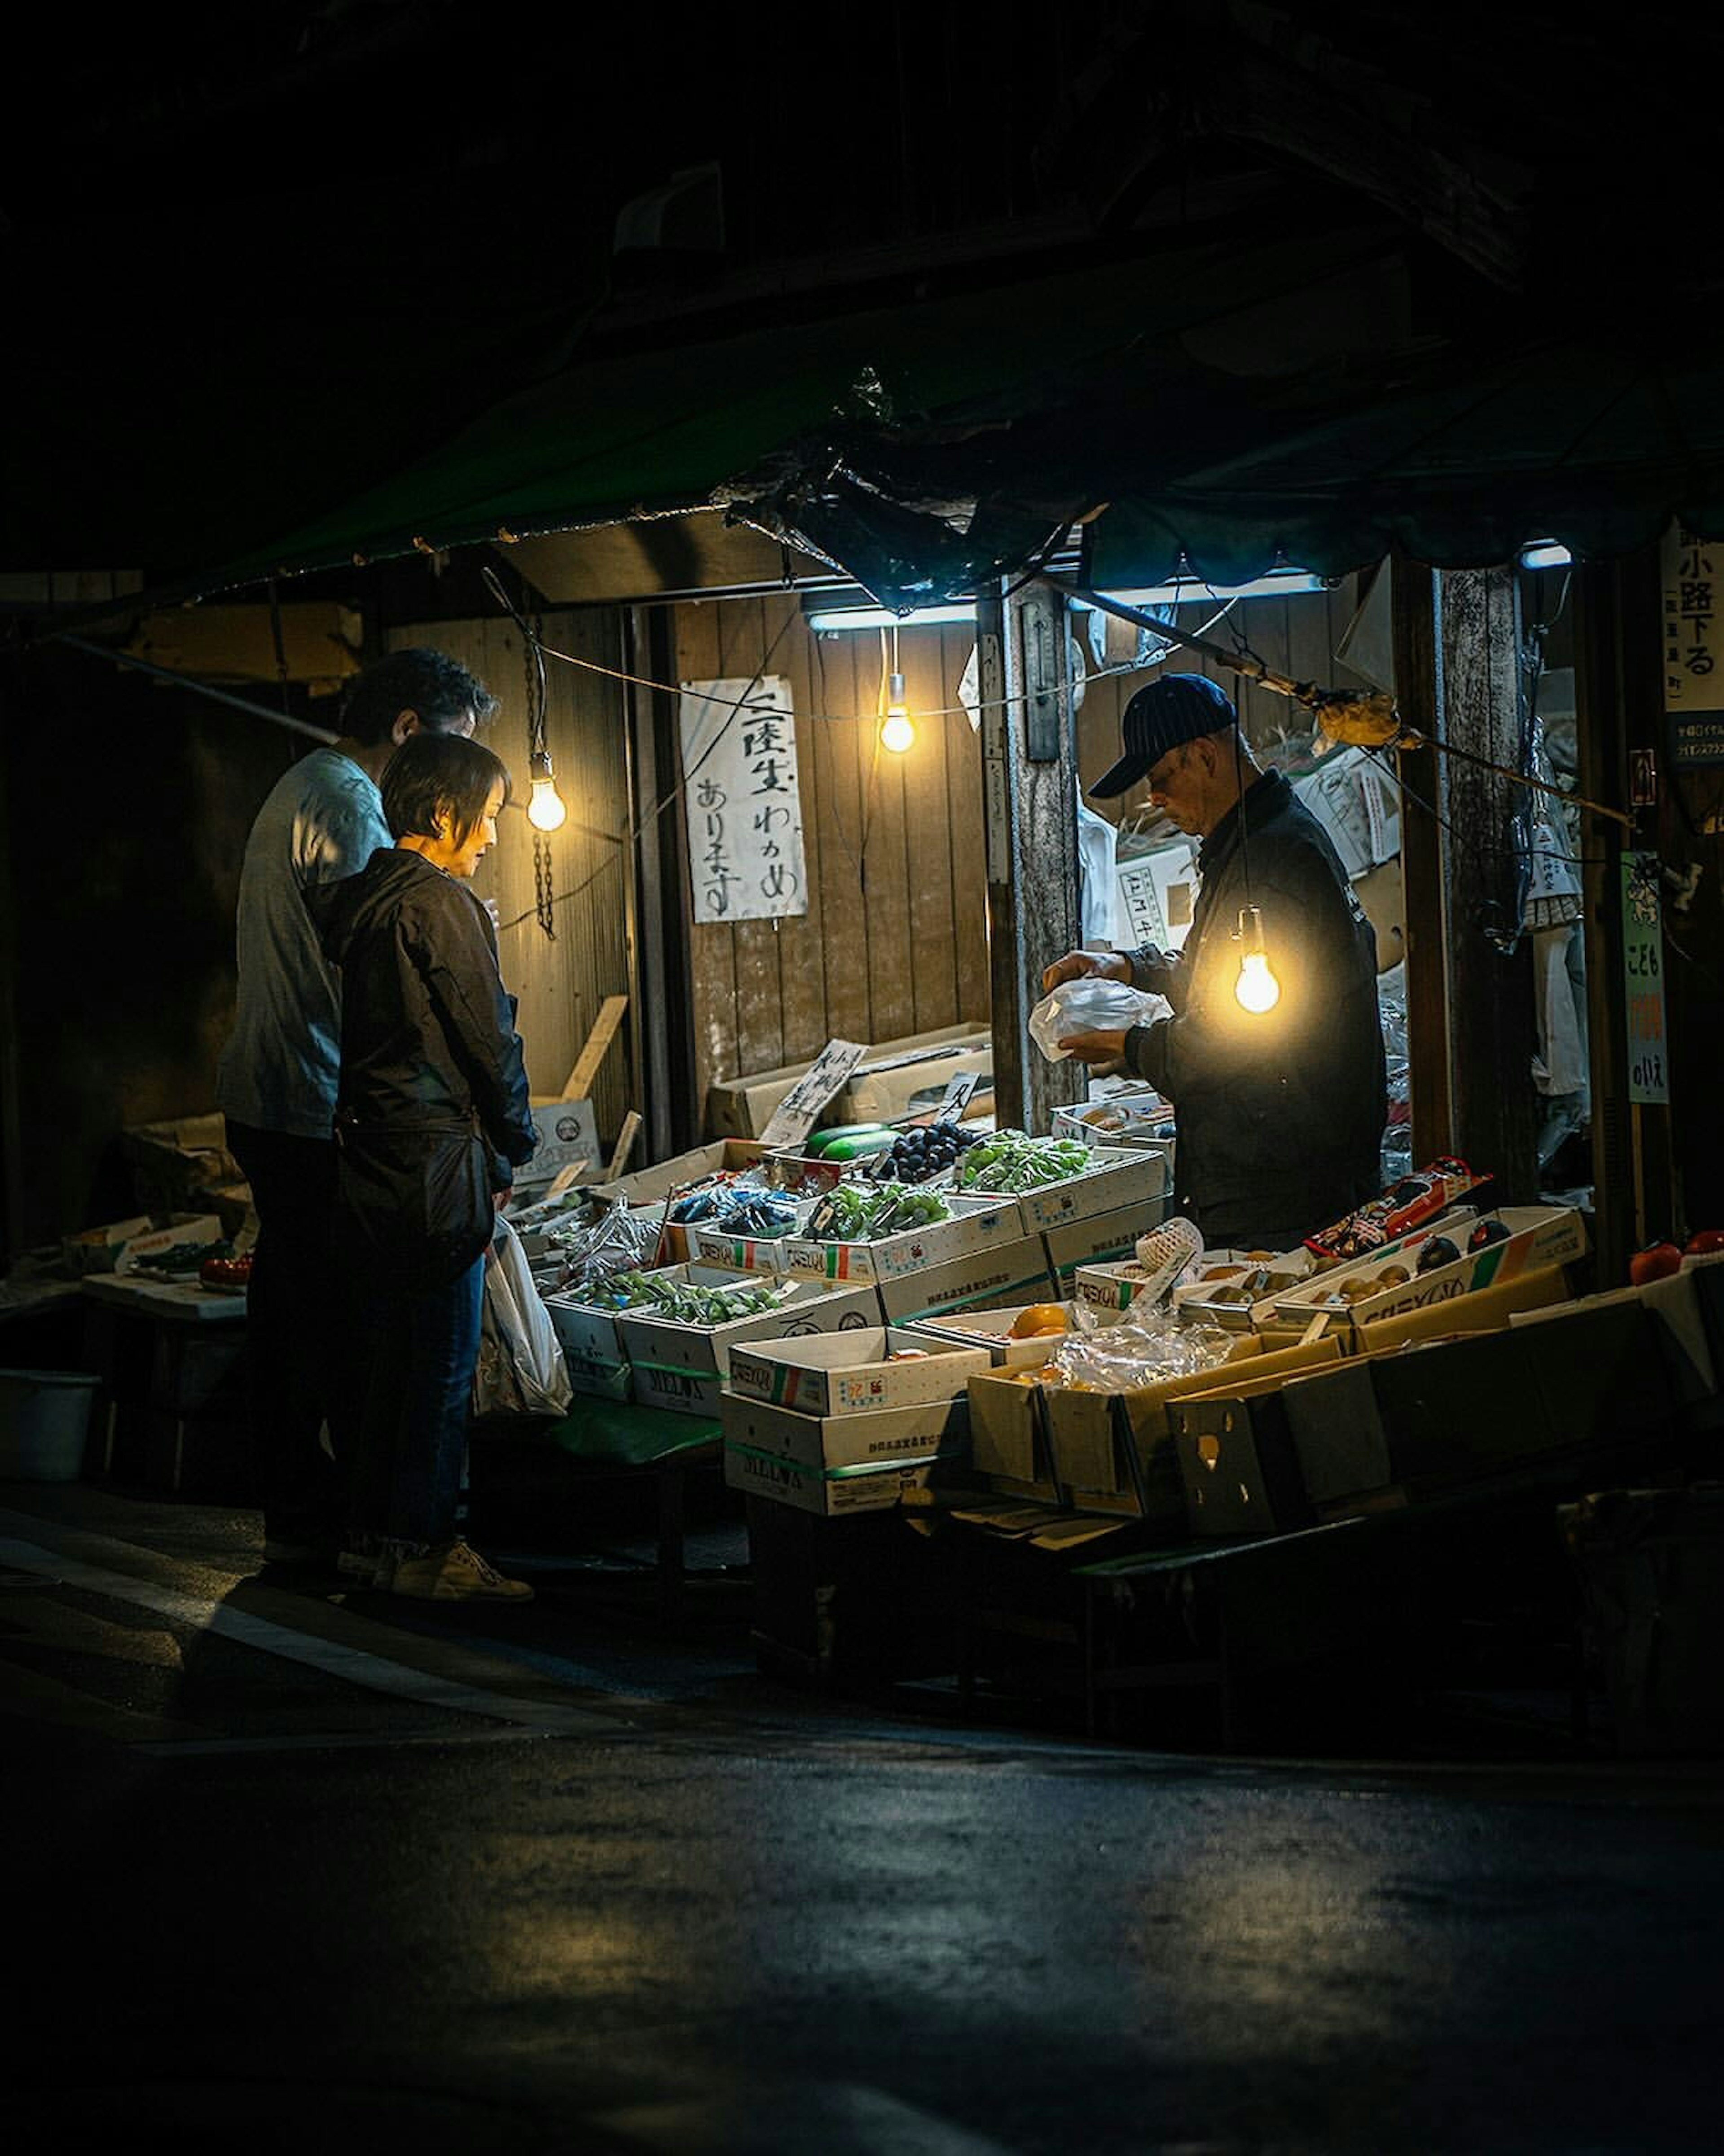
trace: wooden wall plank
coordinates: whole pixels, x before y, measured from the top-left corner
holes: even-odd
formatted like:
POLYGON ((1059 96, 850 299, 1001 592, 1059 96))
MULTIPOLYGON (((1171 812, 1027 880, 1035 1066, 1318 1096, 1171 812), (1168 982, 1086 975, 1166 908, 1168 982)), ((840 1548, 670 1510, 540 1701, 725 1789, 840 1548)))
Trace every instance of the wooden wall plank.
MULTIPOLYGON (((727 924, 708 923, 690 927, 690 937, 695 1086, 703 1101, 708 1086, 738 1074, 734 928, 727 924)), ((675 610, 676 680, 720 678, 719 602, 680 604, 675 610)), ((687 850, 685 812, 680 799, 665 813, 666 841, 687 850)))
POLYGON ((812 760, 803 767, 814 778, 813 792, 804 791, 804 824, 817 823, 821 831, 822 957, 826 1036, 867 1042, 871 1037, 867 959, 867 933, 859 850, 862 828, 862 798, 857 778, 855 638, 844 634, 812 640, 812 760))
POLYGON ((858 688, 864 692, 867 721, 858 728, 859 751, 870 760, 872 801, 865 862, 870 987, 875 1040, 897 1039, 917 1030, 915 1015, 905 808, 905 757, 878 746, 882 654, 877 646, 858 658, 858 688))
POLYGON ((945 734, 948 862, 954 929, 957 1019, 986 1023, 990 1014, 985 851, 980 740, 959 705, 958 687, 974 645, 973 632, 959 626, 940 631, 946 715, 939 722, 945 734))
POLYGON ((950 862, 947 720, 939 715, 948 700, 943 670, 942 631, 926 628, 900 633, 900 660, 916 739, 909 751, 895 760, 902 772, 910 930, 907 959, 913 1009, 912 1030, 921 1031, 955 1024, 959 1014, 956 928, 951 875, 939 873, 943 855, 950 862))

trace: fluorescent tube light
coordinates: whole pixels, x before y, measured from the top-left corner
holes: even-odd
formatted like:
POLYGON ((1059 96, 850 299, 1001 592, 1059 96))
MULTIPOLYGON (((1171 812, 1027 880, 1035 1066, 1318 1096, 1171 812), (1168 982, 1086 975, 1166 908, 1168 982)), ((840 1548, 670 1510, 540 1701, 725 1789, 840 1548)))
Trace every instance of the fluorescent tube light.
MULTIPOLYGON (((1330 588, 1324 579, 1309 572, 1291 569, 1275 572, 1239 586, 1210 585, 1193 578, 1148 588, 1109 593, 1106 596, 1140 609, 1209 600, 1316 593, 1330 588)), ((808 627, 815 633, 973 624, 974 605, 962 603, 925 608, 900 617, 878 607, 813 611, 808 615, 808 627)), ((1073 599, 1074 608, 1088 612, 1082 601, 1073 599)))

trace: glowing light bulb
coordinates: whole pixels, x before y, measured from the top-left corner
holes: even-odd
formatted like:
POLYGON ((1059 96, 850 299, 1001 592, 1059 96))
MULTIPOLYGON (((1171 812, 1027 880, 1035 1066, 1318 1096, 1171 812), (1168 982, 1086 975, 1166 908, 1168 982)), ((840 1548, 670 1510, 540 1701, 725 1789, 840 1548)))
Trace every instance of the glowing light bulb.
POLYGON ((1238 935, 1244 946, 1234 993, 1236 1000, 1244 1010, 1254 1015, 1266 1014, 1280 1001, 1280 988, 1264 951, 1260 911, 1254 906, 1241 910, 1238 935))
POLYGON ((881 730, 880 741, 887 751, 902 754, 911 747, 915 739, 915 730, 907 713, 904 680, 901 675, 894 673, 890 677, 886 715, 881 730))
POLYGON ((1280 998, 1280 986, 1270 969, 1265 952, 1247 952, 1243 957, 1235 989, 1236 1000, 1248 1012, 1260 1015, 1273 1009, 1280 998))
POLYGON ((531 757, 531 788, 527 812, 529 821, 536 829, 548 833, 559 829, 566 820, 567 810, 555 786, 551 758, 547 752, 537 752, 531 757))

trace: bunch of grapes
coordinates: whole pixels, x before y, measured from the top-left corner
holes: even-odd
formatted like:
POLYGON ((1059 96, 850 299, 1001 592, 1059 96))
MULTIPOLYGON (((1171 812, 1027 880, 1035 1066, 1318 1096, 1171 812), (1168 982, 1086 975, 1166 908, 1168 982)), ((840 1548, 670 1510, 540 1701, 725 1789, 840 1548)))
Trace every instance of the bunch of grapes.
POLYGON ((951 1120, 901 1132, 889 1152, 876 1165, 873 1172, 881 1178, 913 1183, 925 1181, 953 1165, 961 1154, 985 1134, 951 1120))

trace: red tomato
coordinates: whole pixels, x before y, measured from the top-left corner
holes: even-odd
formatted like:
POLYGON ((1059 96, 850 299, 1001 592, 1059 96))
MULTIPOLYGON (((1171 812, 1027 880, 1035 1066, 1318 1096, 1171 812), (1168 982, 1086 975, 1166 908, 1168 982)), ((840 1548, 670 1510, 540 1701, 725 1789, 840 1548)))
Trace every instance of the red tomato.
POLYGON ((1630 1260, 1629 1271, 1631 1284, 1639 1286, 1675 1274, 1680 1270, 1683 1253, 1674 1243, 1662 1241, 1651 1244, 1635 1253, 1630 1260))
POLYGON ((1724 1229, 1711 1228, 1696 1231, 1690 1238, 1686 1246, 1686 1254, 1691 1255, 1712 1255, 1724 1250, 1724 1229))

